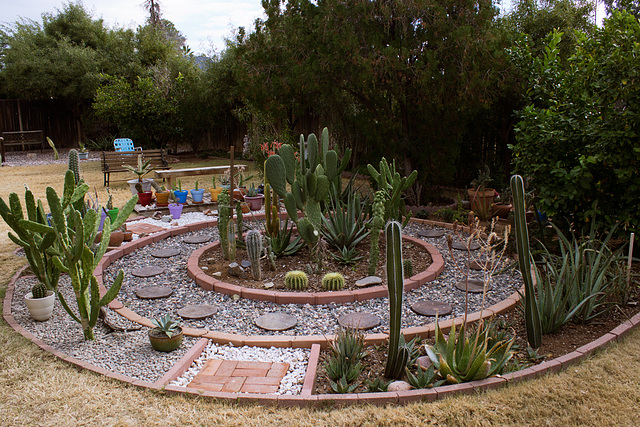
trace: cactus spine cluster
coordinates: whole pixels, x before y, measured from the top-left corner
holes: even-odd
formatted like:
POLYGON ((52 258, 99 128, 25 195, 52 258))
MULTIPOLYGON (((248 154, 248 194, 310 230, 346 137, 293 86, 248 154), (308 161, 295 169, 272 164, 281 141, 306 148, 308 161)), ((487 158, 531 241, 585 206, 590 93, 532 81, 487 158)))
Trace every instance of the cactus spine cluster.
POLYGON ((38 299, 45 298, 47 295, 47 289, 46 285, 40 282, 39 283, 33 286, 31 291, 33 300, 34 299, 38 299))
POLYGON ((384 225, 385 202, 386 200, 384 191, 377 191, 375 194, 372 206, 372 215, 370 239, 370 250, 368 272, 370 276, 375 275, 379 259, 379 240, 380 232, 384 225))
MULTIPOLYGON (((391 220, 402 221, 402 217, 405 216, 406 212, 404 201, 401 196, 417 179, 418 174, 415 170, 407 177, 401 177, 400 173, 396 171, 395 159, 390 165, 383 156, 379 164, 380 171, 377 171, 371 164, 367 165, 368 170, 371 177, 377 184, 379 190, 384 191, 387 202, 385 209, 385 221, 391 220)), ((407 214, 402 226, 405 226, 411 215, 407 214)))
POLYGON ((403 267, 404 277, 407 278, 413 276, 413 266, 412 261, 407 259, 408 260, 403 260, 403 267))
POLYGON ((536 298, 532 276, 531 265, 533 259, 531 255, 529 245, 528 230, 525 215, 524 184, 522 177, 517 174, 511 177, 510 185, 513 199, 515 232, 519 266, 525 285, 525 296, 524 300, 525 310, 525 321, 528 343, 534 349, 539 348, 542 342, 542 328, 538 308, 538 302, 536 298))
POLYGON ((409 349, 401 343, 402 302, 403 298, 403 287, 404 283, 402 259, 402 231, 401 224, 396 221, 391 221, 387 223, 385 230, 386 246, 386 270, 390 309, 389 310, 390 325, 388 358, 385 369, 385 377, 399 379, 403 373, 409 357, 409 349))
POLYGON ((229 224, 231 217, 230 197, 228 189, 223 189, 218 198, 218 211, 219 215, 218 222, 219 237, 221 244, 223 258, 229 261, 229 224))
POLYGON ((18 225, 30 231, 54 236, 54 242, 48 246, 47 252, 53 257, 53 263, 58 270, 69 275, 74 292, 78 309, 77 314, 73 311, 60 293, 58 295, 62 306, 73 319, 82 325, 83 332, 85 339, 95 339, 93 330, 101 307, 111 302, 118 294, 125 274, 121 269, 116 278, 105 294, 101 297, 97 280, 93 273, 99 262, 106 251, 111 232, 121 226, 133 210, 137 198, 133 196, 121 210, 113 225, 108 217, 105 221, 102 240, 97 249, 91 250, 98 232, 99 217, 95 210, 88 210, 84 217, 73 207, 74 201, 83 200, 89 186, 85 182, 76 187, 73 171, 66 172, 62 199, 51 186, 46 189, 47 200, 51 214, 51 225, 45 225, 38 221, 21 219, 18 225))
POLYGON ((334 150, 328 150, 329 139, 328 129, 324 127, 320 142, 314 134, 310 134, 305 142, 304 136, 300 135, 299 150, 299 166, 297 166, 294 150, 290 145, 283 145, 279 150, 278 154, 270 156, 265 162, 265 175, 270 185, 280 197, 284 197, 284 202, 288 215, 297 225, 299 233, 311 249, 317 241, 322 221, 321 202, 326 199, 332 186, 341 189, 340 177, 346 166, 351 154, 351 149, 346 150, 343 160, 338 165, 338 156, 334 150), (298 218, 298 210, 302 211, 304 217, 298 218), (287 192, 286 186, 288 182, 292 191, 287 192))
POLYGON ((345 284, 345 280, 341 273, 327 273, 322 279, 322 288, 329 291, 333 291, 343 289, 345 284))
POLYGON ((251 263, 251 270, 253 278, 258 281, 262 279, 262 274, 260 262, 260 258, 264 250, 263 243, 262 234, 257 230, 253 229, 248 232, 246 238, 246 247, 249 259, 251 263))
POLYGON ((286 288, 294 290, 300 290, 308 288, 308 278, 306 273, 298 270, 293 270, 295 271, 290 271, 286 274, 285 279, 285 284, 286 288))

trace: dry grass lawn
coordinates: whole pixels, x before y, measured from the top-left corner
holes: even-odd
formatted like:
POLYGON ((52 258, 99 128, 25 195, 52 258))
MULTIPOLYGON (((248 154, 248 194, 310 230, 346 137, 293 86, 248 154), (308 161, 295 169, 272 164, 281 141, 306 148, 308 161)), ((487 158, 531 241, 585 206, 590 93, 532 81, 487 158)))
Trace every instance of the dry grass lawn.
MULTIPOLYGON (((0 328, 0 426, 53 426, 102 425, 124 426, 171 425, 207 425, 254 426, 276 425, 299 426, 338 426, 435 425, 470 426, 483 425, 606 425, 637 426, 640 412, 640 331, 635 331, 622 342, 603 351, 567 371, 500 390, 452 398, 433 403, 383 407, 362 406, 339 409, 315 410, 232 405, 199 398, 169 396, 137 388, 74 368, 42 351, 14 331, 2 319, 0 328)), ((63 164, 43 167, 0 168, 0 196, 6 200, 8 193, 16 190, 22 199, 24 182, 28 184, 37 197, 44 197, 44 187, 52 183, 57 190, 61 189, 61 177, 66 168, 63 164)), ((6 238, 7 227, 3 222, 0 226, 0 296, 4 298, 7 282, 24 261, 11 255, 15 246, 6 238)), ((85 180, 98 189, 101 201, 105 202, 99 163, 82 163, 82 174, 85 180)), ((117 206, 123 204, 129 191, 125 182, 111 186, 117 206)))

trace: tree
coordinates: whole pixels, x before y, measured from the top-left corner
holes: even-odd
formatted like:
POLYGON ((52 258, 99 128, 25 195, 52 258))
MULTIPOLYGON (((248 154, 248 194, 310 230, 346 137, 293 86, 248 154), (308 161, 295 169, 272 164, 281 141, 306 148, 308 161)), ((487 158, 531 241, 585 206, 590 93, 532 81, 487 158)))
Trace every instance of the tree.
POLYGON ((605 20, 603 28, 595 30, 592 36, 578 35, 578 43, 572 56, 563 62, 559 53, 560 32, 550 34, 544 55, 535 57, 530 48, 524 44, 514 51, 518 63, 528 73, 529 104, 520 112, 520 121, 517 127, 517 143, 514 147, 514 165, 517 172, 531 177, 539 200, 539 208, 561 220, 566 217, 577 229, 596 219, 601 228, 610 229, 614 223, 621 222, 626 229, 637 230, 640 219, 640 72, 637 68, 637 58, 640 53, 640 23, 631 14, 615 12, 612 18, 605 20))
POLYGON ((607 13, 611 15, 616 11, 622 11, 624 10, 638 18, 640 17, 640 2, 637 0, 604 0, 605 5, 607 13))

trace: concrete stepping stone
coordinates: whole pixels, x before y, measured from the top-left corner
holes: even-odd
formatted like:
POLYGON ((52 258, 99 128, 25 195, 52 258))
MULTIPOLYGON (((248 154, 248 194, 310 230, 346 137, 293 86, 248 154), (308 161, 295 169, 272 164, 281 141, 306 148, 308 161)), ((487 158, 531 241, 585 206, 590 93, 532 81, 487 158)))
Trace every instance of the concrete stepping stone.
POLYGON ((452 312, 452 308, 450 304, 442 302, 430 300, 422 300, 412 304, 411 309, 418 314, 425 316, 434 316, 439 315, 441 316, 450 314, 452 312))
POLYGON ((193 319, 197 320, 206 318, 211 316, 217 312, 217 308, 210 305, 188 305, 176 311, 178 315, 185 319, 193 319))
POLYGON ((469 250, 470 251, 474 251, 480 248, 479 244, 475 242, 470 242, 469 246, 467 241, 454 241, 452 244, 452 248, 455 249, 465 251, 469 250))
POLYGON ((148 286, 137 288, 135 292, 139 299, 158 299, 165 298, 173 294, 173 290, 170 286, 160 285, 158 286, 148 286))
POLYGON ((164 268, 157 266, 147 266, 132 270, 131 274, 136 277, 147 278, 156 276, 161 274, 165 272, 164 268))
POLYGON ((166 249, 161 249, 155 250, 151 252, 151 255, 156 258, 168 258, 179 255, 181 253, 181 249, 179 248, 164 248, 166 249))
POLYGON ((266 330, 273 331, 281 331, 293 328, 297 325, 297 319, 293 316, 288 314, 282 313, 269 313, 258 317, 255 321, 256 326, 266 330))
POLYGON ((360 279, 355 282, 355 286, 361 288, 376 285, 382 284, 382 278, 381 278, 377 276, 367 276, 367 277, 360 279))
POLYGON ((444 231, 440 230, 421 230, 417 232, 418 236, 428 238, 438 238, 443 236, 444 235, 444 231))
MULTIPOLYGON (((466 285, 468 292, 473 293, 482 293, 484 289, 484 281, 477 279, 468 279, 466 285)), ((465 291, 465 280, 463 280, 454 285, 460 290, 465 291)), ((489 284, 486 290, 489 291, 493 287, 489 284)))
POLYGON ((210 235, 192 235, 194 236, 189 236, 183 239, 183 242, 189 244, 199 244, 208 242, 212 239, 210 235))
POLYGON ((338 323, 344 328, 347 328, 361 330, 366 330, 371 329, 381 324, 381 320, 378 316, 371 313, 361 312, 355 312, 353 313, 345 314, 338 319, 338 323))

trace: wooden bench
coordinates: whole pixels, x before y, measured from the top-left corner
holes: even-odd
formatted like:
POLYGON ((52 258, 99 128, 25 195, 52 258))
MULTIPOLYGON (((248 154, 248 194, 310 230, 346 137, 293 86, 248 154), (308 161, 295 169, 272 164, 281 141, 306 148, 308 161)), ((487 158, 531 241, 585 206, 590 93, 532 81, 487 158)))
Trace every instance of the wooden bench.
MULTIPOLYGON (((166 188, 170 189, 173 188, 174 178, 177 178, 187 176, 194 176, 207 175, 222 174, 229 170, 230 166, 213 166, 209 167, 177 169, 167 170, 157 170, 154 172, 156 178, 161 178, 165 179, 167 183, 166 188)), ((242 166, 244 165, 238 165, 235 167, 242 166)))
POLYGON ((138 164, 138 155, 142 155, 145 162, 150 160, 150 165, 156 169, 167 169, 169 168, 165 150, 159 149, 153 150, 143 150, 128 152, 121 152, 103 151, 101 164, 104 177, 104 185, 108 186, 110 182, 110 174, 125 172, 132 173, 125 166, 126 164, 135 168, 138 164))
POLYGON ((45 147, 44 143, 43 130, 35 130, 33 131, 19 131, 3 132, 0 141, 0 153, 3 163, 6 159, 5 152, 6 147, 20 147, 24 151, 27 147, 34 146, 38 146, 41 150, 45 147))

